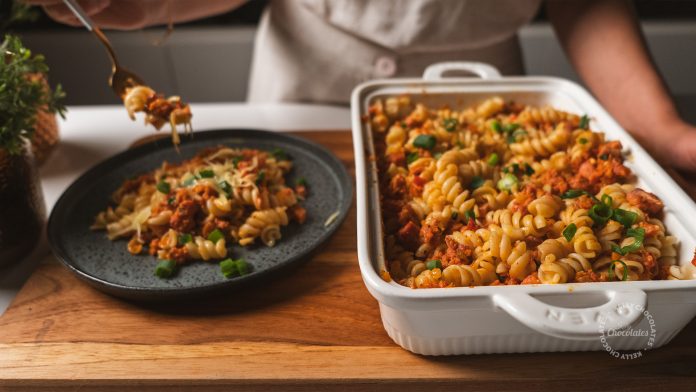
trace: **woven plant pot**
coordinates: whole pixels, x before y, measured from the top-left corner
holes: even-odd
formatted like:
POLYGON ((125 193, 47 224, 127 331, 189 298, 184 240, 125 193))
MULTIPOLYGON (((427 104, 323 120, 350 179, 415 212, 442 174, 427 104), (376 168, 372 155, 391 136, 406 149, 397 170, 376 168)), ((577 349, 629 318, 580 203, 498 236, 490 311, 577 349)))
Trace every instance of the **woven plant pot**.
MULTIPOLYGON (((41 166, 47 159, 56 146, 59 141, 59 131, 56 114, 46 112, 44 108, 40 108, 37 113, 36 117, 35 130, 31 144, 33 153, 38 165, 41 166)), ((48 91, 49 87, 45 75, 41 74, 31 74, 29 77, 33 79, 38 79, 48 91)))
POLYGON ((17 262, 32 251, 40 240, 45 219, 46 211, 36 165, 29 142, 26 142, 21 154, 11 155, 5 150, 0 148, 0 265, 17 262))

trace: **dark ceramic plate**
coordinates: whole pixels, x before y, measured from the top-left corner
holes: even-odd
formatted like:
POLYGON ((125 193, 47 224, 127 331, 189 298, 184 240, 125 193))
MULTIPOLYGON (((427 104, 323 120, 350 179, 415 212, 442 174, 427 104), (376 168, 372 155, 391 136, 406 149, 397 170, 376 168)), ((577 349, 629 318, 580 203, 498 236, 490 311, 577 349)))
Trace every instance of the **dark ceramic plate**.
POLYGON ((266 284, 268 279, 308 259, 311 253, 331 236, 345 219, 352 200, 352 182, 342 163, 331 153, 321 146, 302 139, 284 134, 255 130, 216 130, 199 132, 180 146, 178 155, 168 139, 158 140, 115 155, 86 172, 65 191, 54 207, 48 223, 48 238, 54 252, 61 261, 79 277, 98 289, 113 295, 133 300, 156 301, 169 300, 211 294, 253 284, 266 284), (296 177, 304 177, 309 185, 309 195, 302 204, 307 210, 307 221, 301 225, 292 223, 282 229, 282 239, 273 247, 258 245, 244 248, 235 244, 229 248, 229 254, 235 258, 243 257, 252 267, 249 275, 227 279, 220 274, 218 264, 196 261, 183 266, 174 277, 166 280, 152 275, 157 261, 154 256, 129 254, 126 248, 127 240, 109 241, 103 231, 93 231, 89 229, 96 214, 107 206, 111 195, 126 179, 159 167, 163 161, 176 162, 192 157, 203 148, 222 144, 233 147, 245 147, 266 150, 281 148, 289 154, 295 165, 287 180, 293 184, 296 177), (326 219, 336 212, 340 213, 331 225, 325 227, 326 219))

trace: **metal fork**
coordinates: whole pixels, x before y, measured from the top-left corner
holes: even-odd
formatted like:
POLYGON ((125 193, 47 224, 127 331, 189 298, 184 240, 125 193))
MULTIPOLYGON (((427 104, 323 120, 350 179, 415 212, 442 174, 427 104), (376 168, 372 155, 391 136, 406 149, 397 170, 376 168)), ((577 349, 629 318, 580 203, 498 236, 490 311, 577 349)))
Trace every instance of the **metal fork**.
POLYGON ((77 2, 76 0, 63 0, 66 5, 87 29, 94 34, 105 47, 112 62, 112 72, 109 79, 109 84, 113 91, 122 99, 125 95, 127 88, 145 84, 141 78, 132 72, 120 66, 117 57, 113 48, 109 41, 100 29, 91 19, 77 2))

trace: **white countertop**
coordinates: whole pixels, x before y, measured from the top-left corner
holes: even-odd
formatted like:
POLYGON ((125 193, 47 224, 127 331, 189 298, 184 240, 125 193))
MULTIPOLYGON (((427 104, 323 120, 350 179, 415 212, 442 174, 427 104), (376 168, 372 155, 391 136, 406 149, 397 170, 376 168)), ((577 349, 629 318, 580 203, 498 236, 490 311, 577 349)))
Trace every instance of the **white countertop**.
MULTIPOLYGON (((70 107, 66 119, 59 124, 61 140, 57 148, 40 170, 41 181, 48 213, 63 191, 80 175, 95 164, 125 149, 134 141, 151 134, 154 130, 141 124, 142 118, 135 122, 131 122, 122 106, 91 106, 87 107, 70 107)), ((311 130, 346 129, 350 128, 349 108, 331 106, 296 104, 251 105, 242 103, 217 104, 192 104, 194 130, 202 130, 226 128, 250 128, 282 131, 293 130, 311 130)), ((40 242, 33 254, 20 262, 0 270, 0 315, 3 313, 38 263, 54 260, 44 238, 40 242)))

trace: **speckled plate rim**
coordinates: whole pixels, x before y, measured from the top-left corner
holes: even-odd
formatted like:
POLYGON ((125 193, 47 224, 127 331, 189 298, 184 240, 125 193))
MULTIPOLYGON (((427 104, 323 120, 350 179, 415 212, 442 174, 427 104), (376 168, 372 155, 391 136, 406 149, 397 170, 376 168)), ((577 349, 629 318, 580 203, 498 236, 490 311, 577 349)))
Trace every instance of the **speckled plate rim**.
POLYGON ((226 281, 201 286, 164 288, 160 287, 135 287, 112 282, 98 277, 84 271, 72 263, 59 240, 58 212, 82 186, 88 186, 92 178, 150 152, 170 147, 158 139, 133 147, 109 157, 84 172, 65 189, 53 207, 46 228, 48 242, 53 253, 59 261, 79 278, 99 290, 115 296, 131 300, 150 302, 160 302, 181 297, 196 298, 218 292, 244 288, 262 279, 277 275, 279 272, 296 267, 308 260, 314 252, 329 240, 346 219, 354 198, 352 179, 341 161, 325 147, 301 137, 282 132, 243 128, 232 128, 195 131, 195 141, 220 140, 258 137, 282 140, 306 147, 308 152, 339 171, 334 172, 339 182, 339 186, 344 195, 338 209, 339 213, 334 224, 321 234, 314 245, 289 256, 286 260, 256 273, 226 281))

